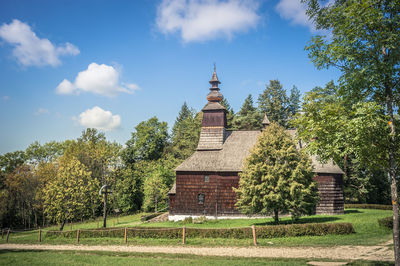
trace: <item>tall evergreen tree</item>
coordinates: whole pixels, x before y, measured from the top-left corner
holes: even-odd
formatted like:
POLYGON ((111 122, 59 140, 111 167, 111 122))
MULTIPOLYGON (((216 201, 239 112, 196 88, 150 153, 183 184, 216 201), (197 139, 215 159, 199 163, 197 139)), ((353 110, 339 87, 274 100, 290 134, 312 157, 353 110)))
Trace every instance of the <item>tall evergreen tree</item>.
POLYGON ((243 171, 240 175, 239 186, 235 191, 237 192, 237 202, 236 206, 243 212, 249 214, 259 213, 266 215, 273 213, 275 222, 279 222, 279 213, 291 213, 293 219, 297 219, 301 215, 313 213, 318 200, 317 184, 313 180, 314 176, 311 159, 302 151, 296 150, 296 145, 291 137, 285 132, 284 128, 275 123, 271 123, 263 132, 246 160, 243 171))
POLYGON ((230 105, 226 98, 223 98, 222 102, 221 100, 221 105, 225 107, 227 111, 226 115, 227 123, 227 128, 228 130, 232 130, 234 126, 233 127, 233 122, 235 118, 235 114, 233 109, 230 105))
POLYGON ((254 130, 261 129, 262 125, 261 126, 262 120, 262 114, 259 112, 257 110, 254 106, 253 99, 250 93, 247 98, 245 100, 240 110, 236 115, 233 122, 233 128, 237 130, 254 130))
POLYGON ((180 126, 181 128, 182 122, 186 119, 195 117, 194 116, 194 110, 193 110, 188 107, 186 102, 184 102, 175 121, 172 131, 171 137, 174 138, 177 133, 177 131, 181 130, 180 126))
POLYGON ((300 92, 296 86, 293 86, 290 92, 290 94, 288 102, 288 119, 290 120, 294 118, 295 114, 299 111, 300 107, 300 92))
POLYGON ((269 120, 277 123, 286 128, 289 114, 289 99, 286 93, 281 84, 278 80, 270 80, 270 83, 266 87, 262 94, 259 95, 258 100, 258 107, 260 112, 264 113, 268 116, 269 120))
POLYGON ((184 160, 194 153, 199 139, 201 126, 201 118, 200 114, 196 114, 194 110, 187 107, 186 103, 184 103, 176 119, 173 129, 170 147, 168 148, 168 152, 172 154, 176 159, 184 160))

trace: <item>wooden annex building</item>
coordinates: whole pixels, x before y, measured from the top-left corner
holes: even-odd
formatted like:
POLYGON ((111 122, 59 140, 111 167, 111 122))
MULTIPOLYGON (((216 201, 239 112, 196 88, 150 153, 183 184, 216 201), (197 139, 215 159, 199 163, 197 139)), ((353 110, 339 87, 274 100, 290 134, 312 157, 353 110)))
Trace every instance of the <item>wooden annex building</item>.
MULTIPOLYGON (((263 132, 259 130, 251 131, 230 131, 226 129, 226 110, 220 103, 223 97, 218 87, 220 83, 214 70, 210 83, 211 87, 207 98, 208 102, 202 110, 203 114, 202 126, 198 146, 194 154, 176 168, 176 182, 169 192, 169 220, 181 220, 189 216, 193 217, 204 216, 208 218, 232 218, 244 216, 235 208, 236 194, 231 187, 238 187, 239 181, 239 174, 242 170, 245 159, 249 154, 250 150, 256 143, 258 136, 263 132)), ((342 186, 344 172, 331 161, 326 164, 321 164, 312 156, 320 200, 316 210, 316 214, 340 214, 344 212, 344 206, 342 186)), ((266 115, 262 123, 264 127, 270 124, 266 115)), ((296 130, 286 130, 295 139, 296 130)), ((297 148, 301 148, 300 141, 297 148)))

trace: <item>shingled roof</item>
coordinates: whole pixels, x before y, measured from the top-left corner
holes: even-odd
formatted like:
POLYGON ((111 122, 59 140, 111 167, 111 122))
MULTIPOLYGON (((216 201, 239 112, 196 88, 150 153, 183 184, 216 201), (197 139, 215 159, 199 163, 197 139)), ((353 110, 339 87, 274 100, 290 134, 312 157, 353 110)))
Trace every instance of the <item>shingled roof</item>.
MULTIPOLYGON (((262 131, 226 131, 226 137, 221 150, 198 150, 175 169, 177 171, 198 171, 221 172, 240 172, 243 168, 245 159, 249 154, 252 147, 256 144, 258 136, 260 135, 262 131)), ((325 164, 319 163, 315 155, 311 157, 314 167, 314 172, 319 173, 343 174, 343 171, 331 161, 329 161, 325 164)), ((296 130, 287 130, 287 133, 294 138, 296 134, 296 130)), ((297 148, 301 148, 299 143, 297 148)))

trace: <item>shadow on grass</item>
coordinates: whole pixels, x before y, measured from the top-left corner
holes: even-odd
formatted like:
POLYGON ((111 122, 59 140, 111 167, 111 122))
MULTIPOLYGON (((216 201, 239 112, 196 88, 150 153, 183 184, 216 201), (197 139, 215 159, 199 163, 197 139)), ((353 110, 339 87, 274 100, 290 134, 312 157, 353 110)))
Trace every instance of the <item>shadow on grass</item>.
POLYGON ((3 249, 1 250, 0 251, 0 255, 8 253, 21 253, 32 252, 39 253, 47 251, 45 250, 24 250, 8 249, 3 249))
MULTIPOLYGON (((297 224, 316 223, 323 223, 335 221, 340 220, 340 218, 334 217, 312 217, 308 218, 306 217, 302 217, 304 218, 300 218, 298 221, 288 220, 284 220, 279 222, 280 225, 293 224, 297 224)), ((268 225, 275 225, 277 224, 273 221, 267 221, 269 222, 257 223, 253 224, 256 225, 261 226, 268 225)))
POLYGON ((346 214, 355 213, 364 213, 360 211, 355 209, 350 209, 352 210, 344 210, 345 215, 346 214))

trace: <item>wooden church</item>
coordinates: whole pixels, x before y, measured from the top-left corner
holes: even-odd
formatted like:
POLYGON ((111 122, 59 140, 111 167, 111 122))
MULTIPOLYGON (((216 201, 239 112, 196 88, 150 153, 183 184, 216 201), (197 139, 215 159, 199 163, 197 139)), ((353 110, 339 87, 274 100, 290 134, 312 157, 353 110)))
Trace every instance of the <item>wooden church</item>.
MULTIPOLYGON (((251 148, 256 144, 258 136, 263 132, 259 130, 249 131, 233 131, 227 130, 226 110, 220 103, 223 98, 219 88, 219 81, 214 68, 214 72, 210 81, 211 87, 207 98, 208 102, 203 109, 203 118, 199 142, 195 153, 176 168, 176 182, 169 192, 169 220, 181 220, 187 217, 205 216, 209 218, 234 218, 245 217, 235 208, 236 194, 231 187, 237 188, 239 183, 239 174, 243 169, 245 158, 249 155, 251 148)), ((331 161, 326 164, 320 164, 315 157, 312 157, 320 199, 316 209, 316 214, 340 214, 344 212, 344 206, 342 186, 344 172, 331 161)), ((287 133, 295 138, 297 130, 287 130, 287 133)), ((264 127, 270 125, 268 119, 265 115, 263 122, 264 127)), ((297 148, 301 148, 300 141, 297 148)))

